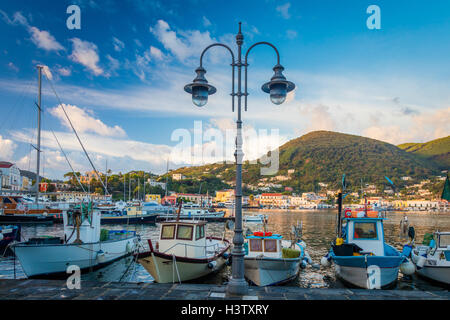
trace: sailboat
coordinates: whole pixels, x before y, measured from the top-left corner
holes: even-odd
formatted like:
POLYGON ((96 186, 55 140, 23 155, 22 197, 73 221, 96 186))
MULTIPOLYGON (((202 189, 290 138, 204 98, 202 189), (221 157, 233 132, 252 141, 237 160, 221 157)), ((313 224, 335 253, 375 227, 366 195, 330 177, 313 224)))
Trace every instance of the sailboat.
POLYGON ((135 252, 139 248, 140 239, 134 231, 118 230, 110 231, 100 229, 101 214, 97 211, 92 209, 92 203, 87 206, 81 205, 79 209, 71 210, 63 213, 64 229, 64 237, 42 237, 32 238, 25 242, 17 243, 11 246, 23 269, 28 278, 50 278, 67 277, 66 269, 72 265, 78 266, 82 272, 100 268, 135 252))
POLYGON ((8 196, 0 195, 0 223, 5 224, 16 224, 20 223, 31 224, 41 223, 50 224, 62 217, 63 210, 59 209, 51 208, 44 204, 39 202, 40 167, 41 139, 41 88, 42 72, 43 66, 38 65, 38 102, 36 105, 38 109, 37 144, 35 147, 37 154, 35 192, 35 203, 28 203, 22 196, 8 196))

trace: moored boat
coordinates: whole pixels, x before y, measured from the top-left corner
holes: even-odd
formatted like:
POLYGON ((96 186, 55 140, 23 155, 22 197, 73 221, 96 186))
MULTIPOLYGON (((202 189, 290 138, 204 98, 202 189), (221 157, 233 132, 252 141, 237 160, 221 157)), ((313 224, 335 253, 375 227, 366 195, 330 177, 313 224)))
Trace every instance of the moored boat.
POLYGON ((412 260, 416 267, 416 271, 419 275, 446 285, 450 285, 450 232, 435 232, 434 234, 423 238, 429 238, 424 240, 424 244, 414 247, 411 253, 412 260))
POLYGON ((306 267, 307 263, 313 264, 306 250, 306 245, 304 241, 300 239, 301 226, 293 227, 293 241, 283 240, 283 236, 269 232, 256 232, 246 236, 246 241, 244 245, 245 254, 244 258, 245 272, 245 277, 258 286, 268 286, 282 284, 290 281, 296 278, 301 267, 306 267))
POLYGON ((223 267, 229 256, 227 252, 229 250, 230 244, 228 240, 209 236, 206 236, 206 222, 197 220, 177 220, 161 222, 159 241, 154 246, 151 240, 149 240, 149 251, 136 254, 138 261, 152 276, 157 283, 167 283, 182 282, 197 279, 219 270, 223 267))
MULTIPOLYGON (((332 262, 334 263, 336 276, 345 282, 354 286, 367 289, 378 289, 391 286, 397 281, 399 271, 403 263, 407 264, 411 264, 404 253, 400 253, 397 249, 385 243, 383 223, 384 219, 382 211, 377 212, 377 216, 373 213, 369 216, 367 212, 363 215, 359 212, 353 213, 347 209, 345 211, 345 217, 340 218, 341 206, 341 202, 339 206, 338 229, 338 235, 332 246, 329 253, 322 260, 322 265, 327 266, 332 262)), ((339 194, 340 200, 342 199, 342 194, 339 194)), ((410 270, 406 266, 403 270, 410 270)))
POLYGON ((69 265, 73 265, 78 266, 82 272, 102 267, 114 261, 131 254, 136 250, 139 243, 139 238, 134 232, 125 230, 115 231, 100 230, 100 215, 98 211, 86 210, 71 210, 64 213, 64 238, 54 237, 44 237, 32 238, 25 242, 21 242, 13 245, 13 249, 22 266, 27 277, 32 278, 67 277, 66 271, 69 265))

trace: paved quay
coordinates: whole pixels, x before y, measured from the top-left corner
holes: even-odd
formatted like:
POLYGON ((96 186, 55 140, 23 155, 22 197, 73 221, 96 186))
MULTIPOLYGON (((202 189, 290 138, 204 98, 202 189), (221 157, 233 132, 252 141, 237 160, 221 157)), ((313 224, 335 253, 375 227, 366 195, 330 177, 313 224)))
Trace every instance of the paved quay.
POLYGON ((346 289, 348 288, 334 289, 321 288, 313 289, 281 286, 277 287, 250 287, 248 295, 243 297, 227 296, 225 292, 226 287, 222 285, 198 284, 172 284, 105 282, 81 281, 81 289, 68 289, 65 280, 33 280, 29 279, 15 280, 6 280, 0 280, 0 300, 126 300, 450 300, 450 294, 449 290, 435 291, 382 290, 346 289))

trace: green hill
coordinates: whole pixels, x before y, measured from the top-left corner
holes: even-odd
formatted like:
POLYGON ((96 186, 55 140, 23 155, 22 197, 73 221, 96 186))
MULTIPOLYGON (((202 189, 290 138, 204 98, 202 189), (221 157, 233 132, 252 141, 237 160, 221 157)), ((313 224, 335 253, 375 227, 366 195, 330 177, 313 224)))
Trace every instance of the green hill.
MULTIPOLYGON (((326 183, 335 188, 339 187, 343 172, 347 175, 350 185, 355 189, 359 188, 361 178, 363 182, 380 185, 386 182, 384 176, 390 177, 397 186, 405 183, 400 179, 403 175, 419 179, 428 178, 433 175, 439 174, 440 168, 435 163, 415 154, 388 143, 360 136, 326 131, 315 131, 290 141, 279 148, 279 170, 275 176, 263 176, 260 173, 261 164, 255 164, 243 163, 243 183, 256 185, 262 178, 271 178, 278 175, 287 176, 289 180, 277 182, 275 177, 271 182, 291 187, 298 191, 310 191, 316 189, 319 182, 326 183), (294 169, 294 173, 288 174, 288 169, 294 169)), ((216 164, 210 164, 206 166, 181 168, 170 173, 177 172, 189 177, 199 177, 205 174, 210 176, 214 176, 226 181, 233 181, 235 173, 234 165, 216 164)))
POLYGON ((399 145, 398 147, 408 152, 412 153, 421 157, 425 159, 433 161, 438 164, 441 169, 445 170, 450 168, 450 136, 448 136, 443 138, 437 139, 424 143, 407 143, 399 145))

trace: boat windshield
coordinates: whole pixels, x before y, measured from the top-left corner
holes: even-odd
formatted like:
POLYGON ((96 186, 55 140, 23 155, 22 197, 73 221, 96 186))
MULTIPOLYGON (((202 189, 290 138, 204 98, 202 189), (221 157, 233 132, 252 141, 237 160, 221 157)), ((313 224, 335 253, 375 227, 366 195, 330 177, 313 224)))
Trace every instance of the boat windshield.
POLYGON ((450 246, 450 234, 440 234, 439 239, 439 247, 448 248, 446 247, 450 246))
POLYGON ((355 222, 354 225, 354 239, 376 239, 377 237, 377 232, 376 223, 374 222, 355 222))

